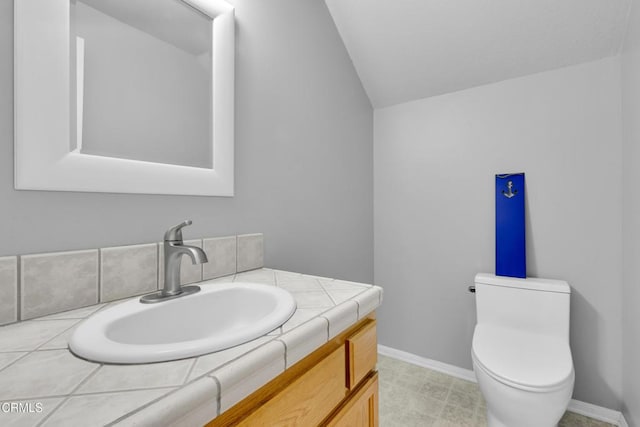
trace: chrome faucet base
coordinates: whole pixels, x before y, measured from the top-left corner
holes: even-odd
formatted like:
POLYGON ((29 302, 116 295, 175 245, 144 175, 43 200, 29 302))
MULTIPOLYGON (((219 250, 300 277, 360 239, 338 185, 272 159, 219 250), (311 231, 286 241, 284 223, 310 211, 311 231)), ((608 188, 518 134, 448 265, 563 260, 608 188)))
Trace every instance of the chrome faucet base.
POLYGON ((199 286, 194 285, 192 286, 185 286, 181 287, 181 292, 172 295, 164 294, 163 291, 153 292, 155 293, 145 295, 140 298, 140 302, 143 303, 148 304, 161 302, 181 297, 199 292, 201 290, 199 286))

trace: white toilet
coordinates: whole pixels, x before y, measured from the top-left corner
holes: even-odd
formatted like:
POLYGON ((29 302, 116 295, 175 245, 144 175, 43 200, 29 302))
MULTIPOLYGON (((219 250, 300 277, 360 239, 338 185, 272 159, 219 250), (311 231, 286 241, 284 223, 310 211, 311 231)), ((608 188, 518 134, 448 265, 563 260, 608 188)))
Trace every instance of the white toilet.
POLYGON ((473 367, 481 391, 486 401, 489 427, 555 427, 566 409, 571 398, 575 379, 569 340, 570 286, 564 281, 528 278, 524 279, 497 276, 489 274, 478 274, 475 278, 477 317, 472 346, 473 367))

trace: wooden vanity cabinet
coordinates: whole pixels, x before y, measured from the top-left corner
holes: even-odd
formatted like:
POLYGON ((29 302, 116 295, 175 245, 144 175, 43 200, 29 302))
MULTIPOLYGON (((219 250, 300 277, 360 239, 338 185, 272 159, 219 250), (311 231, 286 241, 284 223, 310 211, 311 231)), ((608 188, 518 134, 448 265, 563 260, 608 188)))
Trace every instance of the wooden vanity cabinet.
POLYGON ((342 334, 330 341, 209 423, 209 427, 233 426, 254 427, 296 426, 303 427, 325 426, 338 427, 378 427, 378 375, 375 369, 377 358, 377 340, 375 315, 365 318, 342 334))
POLYGON ((378 426, 378 375, 376 371, 370 375, 349 399, 344 402, 326 424, 329 427, 338 427, 342 426, 349 427, 369 427, 378 426))

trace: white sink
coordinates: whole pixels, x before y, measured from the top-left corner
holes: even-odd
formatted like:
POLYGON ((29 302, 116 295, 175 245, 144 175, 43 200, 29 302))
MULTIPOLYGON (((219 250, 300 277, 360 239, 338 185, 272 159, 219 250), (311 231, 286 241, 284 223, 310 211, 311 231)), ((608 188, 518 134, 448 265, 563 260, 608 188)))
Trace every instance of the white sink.
POLYGON ((289 292, 274 286, 242 282, 206 284, 199 284, 201 292, 154 304, 142 304, 137 298, 103 310, 83 321, 74 332, 69 342, 70 351, 85 359, 100 362, 127 364, 157 362, 192 357, 225 349, 244 343, 270 332, 288 320, 296 309, 295 300, 289 292))

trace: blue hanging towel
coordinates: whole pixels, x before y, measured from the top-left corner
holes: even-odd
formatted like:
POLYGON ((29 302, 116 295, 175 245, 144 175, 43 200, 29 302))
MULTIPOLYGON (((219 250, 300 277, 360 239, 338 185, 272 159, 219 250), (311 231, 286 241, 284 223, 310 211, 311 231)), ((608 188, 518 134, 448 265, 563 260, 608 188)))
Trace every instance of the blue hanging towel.
POLYGON ((525 173, 515 173, 496 175, 496 275, 520 278, 526 278, 525 218, 525 173))

